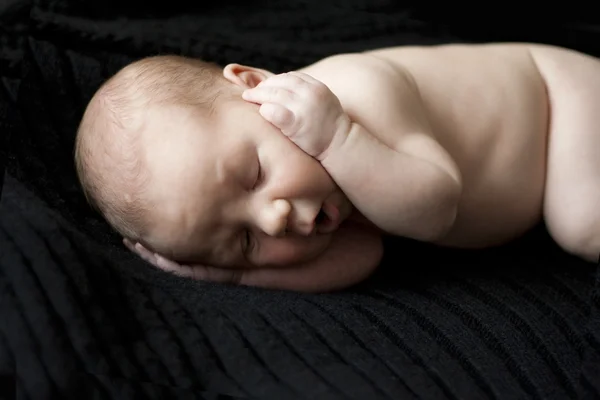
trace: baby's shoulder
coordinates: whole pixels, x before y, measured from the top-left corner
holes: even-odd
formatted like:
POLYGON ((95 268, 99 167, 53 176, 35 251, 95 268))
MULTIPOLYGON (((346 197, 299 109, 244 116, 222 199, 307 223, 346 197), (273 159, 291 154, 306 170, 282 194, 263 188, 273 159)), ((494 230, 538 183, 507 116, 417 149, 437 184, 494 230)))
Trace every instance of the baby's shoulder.
POLYGON ((346 53, 333 55, 325 58, 305 68, 306 73, 325 74, 349 76, 359 74, 363 76, 369 75, 375 72, 383 72, 387 73, 391 72, 389 63, 385 62, 385 60, 374 56, 367 52, 360 52, 358 53, 346 53))
POLYGON ((335 55, 323 59, 301 70, 302 71, 329 85, 335 85, 342 82, 346 86, 362 86, 366 88, 373 85, 377 86, 393 84, 399 80, 403 80, 408 72, 399 66, 389 62, 389 60, 375 56, 369 53, 350 53, 335 55))
POLYGON ((366 105, 376 105, 380 107, 392 106, 399 101, 399 97, 409 98, 415 95, 415 82, 408 70, 385 59, 374 56, 368 53, 351 53, 331 56, 305 68, 300 71, 310 75, 327 85, 332 92, 339 98, 345 108, 362 108, 366 105))

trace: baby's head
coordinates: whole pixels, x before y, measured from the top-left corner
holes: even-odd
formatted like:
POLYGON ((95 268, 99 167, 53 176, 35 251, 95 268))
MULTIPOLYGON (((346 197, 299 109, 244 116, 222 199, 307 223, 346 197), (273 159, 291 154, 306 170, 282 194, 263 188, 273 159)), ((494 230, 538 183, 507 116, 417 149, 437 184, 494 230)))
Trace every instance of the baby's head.
POLYGON ((159 56, 141 60, 124 68, 102 86, 94 96, 84 114, 76 139, 75 162, 82 188, 90 204, 105 217, 108 223, 123 236, 169 258, 182 262, 241 267, 286 265, 315 257, 327 247, 333 227, 321 211, 324 204, 337 209, 343 219, 350 213, 351 205, 320 164, 297 147, 258 113, 259 106, 245 101, 240 97, 244 90, 255 86, 273 74, 265 70, 234 64, 222 68, 202 61, 174 56, 159 56))

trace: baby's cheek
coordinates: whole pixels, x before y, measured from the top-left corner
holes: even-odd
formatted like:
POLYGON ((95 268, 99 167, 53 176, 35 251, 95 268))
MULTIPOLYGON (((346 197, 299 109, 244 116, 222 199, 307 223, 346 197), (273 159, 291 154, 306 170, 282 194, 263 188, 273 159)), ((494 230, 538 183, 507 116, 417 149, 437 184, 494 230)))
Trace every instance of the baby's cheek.
POLYGON ((283 267, 308 261, 316 257, 324 251, 330 243, 331 239, 330 235, 321 235, 308 238, 275 238, 267 237, 262 241, 255 265, 266 267, 283 267))

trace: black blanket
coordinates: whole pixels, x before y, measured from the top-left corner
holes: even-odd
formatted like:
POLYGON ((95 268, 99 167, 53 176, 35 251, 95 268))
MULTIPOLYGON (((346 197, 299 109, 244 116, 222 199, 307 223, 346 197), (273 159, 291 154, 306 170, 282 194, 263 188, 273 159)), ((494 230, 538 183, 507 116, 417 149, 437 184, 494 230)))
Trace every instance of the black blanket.
POLYGON ((0 207, 0 394, 10 399, 180 399, 241 398, 272 399, 549 399, 600 398, 600 284, 596 266, 580 262, 559 250, 541 226, 511 246, 479 252, 441 250, 405 240, 387 239, 385 259, 376 274, 363 284, 339 293, 313 295, 223 286, 185 280, 157 271, 127 252, 106 225, 88 209, 76 183, 71 157, 75 130, 87 102, 102 81, 133 59, 153 54, 176 53, 221 63, 240 62, 279 72, 296 68, 331 54, 392 45, 490 41, 537 41, 570 47, 600 56, 600 24, 589 12, 547 8, 529 12, 486 5, 485 9, 460 9, 453 5, 431 7, 384 0, 255 2, 220 1, 205 5, 187 5, 181 0, 154 3, 135 0, 1 0, 0 7, 0 136, 6 170, 0 207))

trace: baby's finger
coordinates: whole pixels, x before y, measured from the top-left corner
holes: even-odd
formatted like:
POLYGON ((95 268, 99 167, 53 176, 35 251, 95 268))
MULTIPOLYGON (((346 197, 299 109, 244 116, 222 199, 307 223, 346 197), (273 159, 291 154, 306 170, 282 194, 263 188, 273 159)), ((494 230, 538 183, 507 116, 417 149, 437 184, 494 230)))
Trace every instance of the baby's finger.
POLYGON ((166 272, 172 273, 179 276, 189 278, 194 278, 194 273, 191 267, 186 265, 181 265, 177 263, 167 259, 159 255, 156 255, 156 266, 162 270, 166 272))
POLYGON ((181 277, 210 282, 233 284, 238 284, 240 279, 240 273, 238 270, 217 268, 198 264, 190 265, 181 265, 175 262, 169 260, 159 255, 156 255, 157 260, 157 264, 156 266, 166 272, 172 273, 181 277))
POLYGON ((135 253, 136 252, 134 244, 128 239, 124 238, 123 240, 123 244, 131 251, 135 253))
POLYGON ((134 246, 134 252, 144 260, 149 263, 156 265, 157 261, 155 254, 151 252, 142 245, 140 243, 136 243, 134 246))
POLYGON ((295 120, 295 116, 290 110, 283 106, 278 104, 266 103, 261 105, 259 112, 263 118, 277 127, 283 130, 287 128, 292 126, 295 120))
POLYGON ((172 272, 173 271, 181 269, 183 266, 158 254, 155 254, 156 262, 156 266, 164 270, 168 270, 172 272))
POLYGON ((247 101, 259 104, 270 103, 275 103, 289 106, 295 99, 296 95, 289 90, 273 86, 263 86, 245 90, 242 95, 242 98, 247 101))

